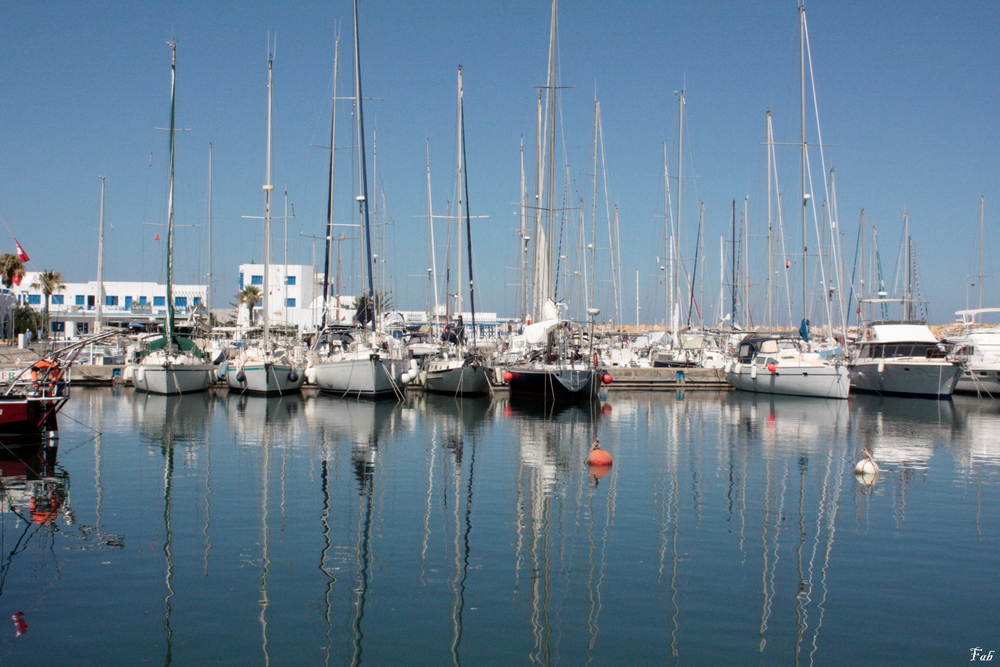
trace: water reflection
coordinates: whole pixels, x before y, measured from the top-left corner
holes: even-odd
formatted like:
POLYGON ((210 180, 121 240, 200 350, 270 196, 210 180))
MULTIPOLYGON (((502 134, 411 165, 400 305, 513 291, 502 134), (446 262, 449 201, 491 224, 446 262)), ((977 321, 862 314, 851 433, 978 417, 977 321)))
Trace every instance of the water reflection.
POLYGON ((75 519, 70 503, 68 474, 56 465, 56 449, 44 446, 36 436, 34 442, 7 438, 0 445, 0 509, 2 525, 3 560, 0 566, 0 596, 2 596, 9 572, 19 556, 33 545, 42 550, 51 548, 53 536, 59 530, 58 526, 73 526, 75 519))
MULTIPOLYGON (((121 596, 103 604, 52 575, 44 611, 65 628, 49 647, 33 647, 39 662, 80 646, 82 607, 97 605, 102 622, 127 626, 134 641, 114 643, 126 662, 163 654, 165 663, 349 664, 620 663, 783 663, 943 662, 968 633, 989 633, 988 602, 1000 594, 1000 585, 980 575, 1000 565, 1000 458, 995 454, 1000 413, 992 403, 898 401, 874 397, 837 401, 748 394, 613 394, 610 402, 540 413, 500 398, 475 400, 412 395, 403 403, 301 397, 100 395, 81 392, 67 408, 76 421, 99 426, 100 438, 63 428, 74 477, 74 514, 96 515, 98 528, 123 534, 121 545, 134 570, 106 569, 49 539, 46 552, 68 580, 81 577, 113 590, 120 579, 149 582, 129 587, 136 606, 121 596), (916 644, 899 659, 880 647, 855 641, 858 626, 916 644), (876 485, 865 486, 854 478, 853 467, 862 446, 871 448, 884 470, 876 485), (583 462, 595 436, 615 458, 607 477, 595 481, 583 462), (873 584, 894 591, 877 605, 864 604, 873 584), (152 610, 156 624, 129 621, 135 608, 152 610), (937 562, 961 561, 944 576, 937 562)), ((24 568, 6 559, 1 594, 24 590, 24 568)), ((13 662, 24 648, 0 641, 13 662)), ((68 493, 54 524, 67 517, 68 493)))

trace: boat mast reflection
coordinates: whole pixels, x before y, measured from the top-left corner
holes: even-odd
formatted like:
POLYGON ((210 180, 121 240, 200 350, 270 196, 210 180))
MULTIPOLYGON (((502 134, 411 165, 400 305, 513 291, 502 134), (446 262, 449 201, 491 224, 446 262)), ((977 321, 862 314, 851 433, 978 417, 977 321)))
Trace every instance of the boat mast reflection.
MULTIPOLYGON (((554 587, 562 582, 553 580, 552 551, 558 548, 557 537, 563 529, 563 503, 557 499, 573 480, 583 485, 590 475, 584 464, 596 431, 596 421, 602 413, 602 406, 596 402, 572 405, 539 404, 527 402, 502 403, 501 414, 518 417, 519 459, 517 502, 517 545, 515 594, 518 589, 517 582, 524 576, 530 578, 529 602, 531 610, 529 616, 533 645, 528 657, 531 662, 550 664, 554 658, 553 638, 555 631, 549 611, 554 587), (520 574, 527 564, 527 575, 520 574), (554 504, 557 515, 553 517, 554 504)), ((596 610, 600 605, 592 604, 592 627, 596 627, 596 610)))
POLYGON ((182 447, 185 466, 193 464, 206 443, 205 428, 211 417, 212 399, 209 393, 170 395, 144 393, 136 396, 132 405, 142 438, 146 445, 159 451, 163 458, 163 503, 162 518, 164 529, 162 552, 164 559, 164 586, 166 590, 164 601, 165 666, 173 664, 174 656, 172 616, 173 608, 175 568, 173 548, 174 533, 173 520, 173 491, 175 476, 175 457, 177 447, 182 447))

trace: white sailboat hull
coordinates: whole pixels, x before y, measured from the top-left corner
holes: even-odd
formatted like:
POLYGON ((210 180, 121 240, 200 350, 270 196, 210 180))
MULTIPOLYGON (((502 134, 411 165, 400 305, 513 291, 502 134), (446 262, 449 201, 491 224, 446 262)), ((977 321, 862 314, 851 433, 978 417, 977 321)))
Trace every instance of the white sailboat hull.
POLYGON ((888 395, 937 397, 946 400, 954 391, 964 370, 961 364, 945 360, 912 359, 892 359, 857 362, 852 365, 850 372, 852 386, 856 391, 888 395))
POLYGON ((174 361, 162 363, 141 363, 136 366, 132 374, 133 385, 136 390, 155 394, 172 395, 191 393, 207 390, 214 378, 214 366, 207 363, 180 363, 174 361))
POLYGON ((281 395, 300 391, 304 380, 304 373, 293 366, 286 364, 258 363, 249 363, 244 365, 230 368, 226 374, 226 380, 230 390, 261 395, 281 395))
POLYGON ((316 384, 321 391, 332 394, 357 396, 373 398, 402 393, 403 385, 399 376, 409 369, 404 361, 384 358, 377 354, 366 353, 355 358, 347 358, 319 363, 313 366, 316 384))
POLYGON ((848 398, 850 387, 850 375, 846 367, 838 365, 794 366, 778 366, 774 372, 759 367, 752 364, 731 363, 726 369, 725 376, 730 385, 739 390, 761 393, 841 399, 848 398))

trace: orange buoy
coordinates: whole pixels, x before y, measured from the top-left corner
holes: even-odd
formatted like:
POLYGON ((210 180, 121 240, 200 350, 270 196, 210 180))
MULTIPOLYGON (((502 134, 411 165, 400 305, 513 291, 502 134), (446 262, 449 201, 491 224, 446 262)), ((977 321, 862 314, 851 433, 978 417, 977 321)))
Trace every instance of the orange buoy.
POLYGON ((601 376, 601 380, 603 384, 607 385, 611 384, 613 380, 613 376, 608 373, 606 373, 601 376))
POLYGON ((589 466, 611 466, 613 461, 611 455, 605 450, 600 447, 599 439, 595 439, 585 463, 589 466))
POLYGON ((767 370, 772 373, 776 372, 777 366, 772 362, 767 365, 767 370))
POLYGON ((504 371, 502 375, 503 380, 508 383, 512 380, 514 376, 512 372, 510 371, 504 371))

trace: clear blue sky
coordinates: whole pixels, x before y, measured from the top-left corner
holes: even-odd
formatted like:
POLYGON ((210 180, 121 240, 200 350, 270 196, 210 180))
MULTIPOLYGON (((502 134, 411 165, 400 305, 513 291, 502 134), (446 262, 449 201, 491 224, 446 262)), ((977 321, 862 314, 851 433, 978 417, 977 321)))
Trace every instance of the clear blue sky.
MULTIPOLYGON (((203 226, 178 230, 178 282, 201 282, 208 270, 204 251, 208 146, 214 144, 215 304, 234 300, 239 262, 262 261, 261 222, 240 217, 262 215, 265 150, 267 35, 276 33, 274 143, 277 216, 282 214, 281 188, 287 184, 296 217, 288 223, 288 260, 310 264, 314 242, 298 235, 324 233, 328 131, 335 35, 341 33, 341 95, 351 95, 351 4, 338 2, 57 2, 11 4, 0 27, 0 213, 31 257, 33 270, 60 270, 69 282, 95 278, 100 176, 107 176, 107 280, 163 280, 163 244, 152 241, 165 219, 167 137, 169 86, 169 38, 178 42, 178 127, 177 190, 177 223, 203 226)), ((609 202, 619 207, 625 322, 635 320, 637 270, 643 320, 662 320, 664 307, 656 256, 662 255, 662 152, 666 141, 671 173, 676 171, 676 90, 686 90, 684 251, 693 255, 699 201, 705 205, 708 310, 718 297, 719 237, 728 233, 731 201, 749 197, 751 234, 763 234, 765 216, 764 117, 772 108, 777 141, 798 142, 797 2, 563 2, 560 6, 561 85, 561 162, 589 203, 593 97, 601 98, 609 202)), ((987 241, 994 239, 1000 205, 998 120, 1000 6, 983 0, 959 3, 839 1, 807 4, 815 74, 828 166, 835 167, 841 224, 851 260, 860 209, 879 230, 884 267, 891 274, 905 210, 910 215, 921 286, 937 323, 979 297, 967 286, 977 267, 979 196, 986 196, 987 241)), ((419 310, 427 303, 425 142, 430 142, 435 215, 444 215, 454 189, 456 67, 463 65, 470 198, 475 228, 478 307, 512 315, 516 309, 516 205, 519 195, 519 142, 523 136, 530 166, 535 134, 535 86, 545 84, 549 0, 432 1, 432 3, 361 2, 362 65, 369 131, 378 132, 377 191, 391 227, 382 256, 398 307, 419 310)), ((797 246, 798 149, 777 148, 790 246, 797 246)), ((346 221, 353 198, 351 153, 338 151, 338 220, 346 221)), ((987 250, 985 305, 1000 306, 1000 265, 987 250)), ((350 146, 348 105, 343 104, 337 145, 350 146)), ((763 266, 763 241, 754 237, 752 271, 763 266)), ((278 219, 274 260, 283 261, 283 226, 278 219)), ((599 259, 598 282, 607 285, 607 261, 599 259)), ((345 272, 356 271, 358 262, 344 259, 345 272)), ((345 278, 346 292, 357 292, 356 282, 345 278)))

